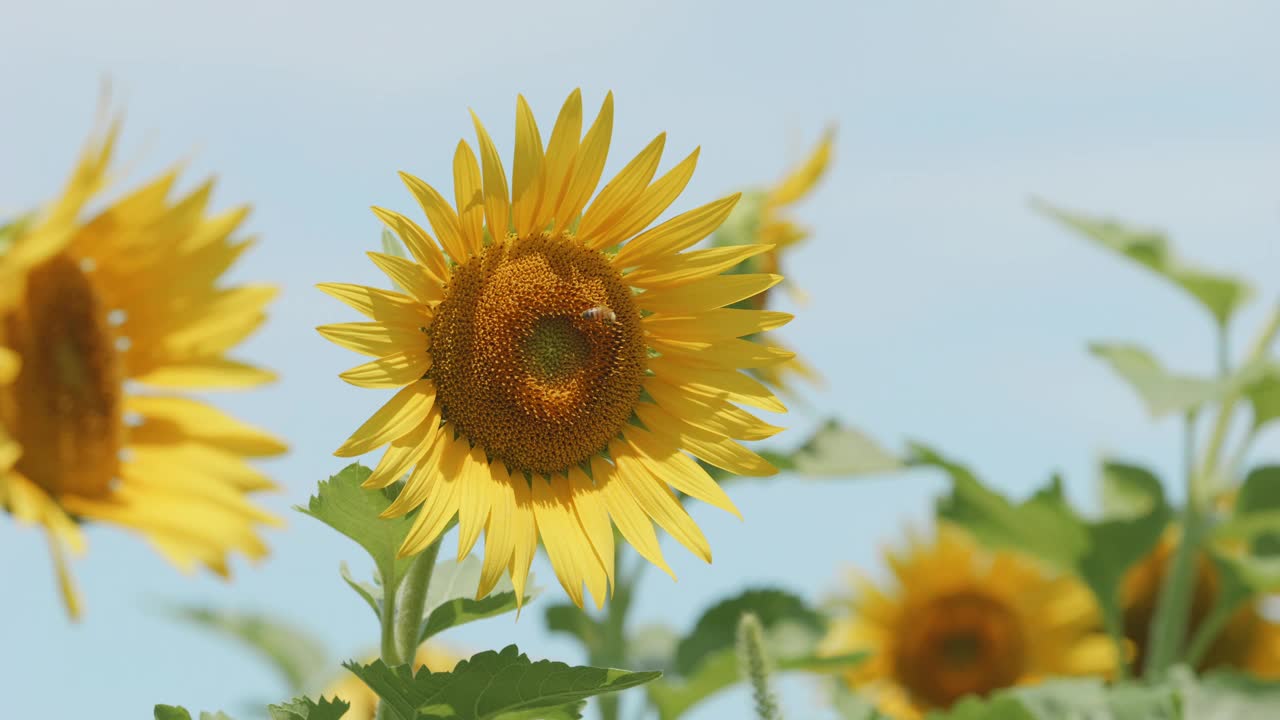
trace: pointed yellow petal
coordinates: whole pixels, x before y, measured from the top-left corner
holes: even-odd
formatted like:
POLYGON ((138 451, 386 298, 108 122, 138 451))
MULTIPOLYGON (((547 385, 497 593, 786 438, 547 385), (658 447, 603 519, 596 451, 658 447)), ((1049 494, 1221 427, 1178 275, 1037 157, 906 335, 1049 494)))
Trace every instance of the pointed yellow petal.
POLYGON ((236 361, 217 358, 203 358, 198 360, 168 362, 135 374, 131 372, 130 379, 153 388, 173 388, 188 391, 201 389, 246 388, 274 382, 278 376, 269 371, 236 361))
POLYGON ((637 304, 643 309, 656 313, 683 314, 723 307, 756 295, 778 284, 783 279, 781 275, 771 274, 734 274, 713 277, 697 282, 673 287, 659 288, 648 290, 637 297, 637 304))
POLYGON ((625 437, 637 452, 636 457, 648 467, 650 473, 660 478, 682 493, 742 518, 741 514, 720 485, 696 462, 673 446, 664 444, 655 435, 636 427, 628 427, 624 432, 625 437))
POLYGON ((331 324, 317 327, 319 334, 334 343, 361 354, 374 357, 384 357, 406 349, 419 348, 426 349, 426 339, 420 326, 389 325, 379 322, 355 322, 331 324))
POLYGON ((483 246, 483 227, 485 215, 485 204, 480 167, 472 150, 465 141, 460 141, 455 152, 453 163, 455 197, 462 236, 465 246, 466 254, 453 259, 457 262, 462 262, 468 255, 481 253, 483 246))
POLYGON ((722 308, 675 315, 651 315, 641 319, 645 330, 650 335, 665 339, 703 341, 736 338, 775 329, 784 325, 795 317, 791 314, 775 311, 764 311, 722 308))
POLYGON ((693 426, 715 434, 741 440, 756 441, 770 438, 785 429, 764 422, 745 411, 717 397, 696 395, 679 389, 652 376, 645 382, 645 389, 659 406, 660 414, 668 414, 693 426))
POLYGON ((674 538, 697 556, 710 563, 712 559, 710 547, 704 535, 663 482, 648 473, 644 465, 639 462, 630 446, 624 442, 615 442, 609 446, 614 459, 618 477, 643 511, 674 538))
POLYGON ((432 365, 430 355, 424 350, 399 351, 387 356, 352 368, 341 373, 339 377, 350 384, 360 387, 376 389, 401 387, 421 379, 432 365))
POLYGON ((655 533, 649 518, 637 504, 618 474, 617 468, 597 456, 591 462, 592 478, 614 523, 627 541, 643 557, 675 579, 674 573, 664 559, 655 533))
POLYGON ((604 187, 585 213, 576 234, 590 248, 604 248, 609 237, 601 238, 596 237, 605 234, 609 225, 620 218, 634 205, 638 202, 657 170, 665 144, 666 135, 662 132, 653 140, 604 187))
POLYGON ((394 518, 403 516, 423 504, 426 500, 438 487, 446 470, 453 471, 455 466, 444 467, 446 462, 456 462, 459 456, 456 452, 451 452, 452 444, 451 429, 447 426, 437 431, 429 441, 426 455, 413 467, 410 475, 393 502, 379 514, 383 518, 394 518))
MULTIPOLYGON (((398 553, 398 557, 406 557, 414 555, 424 550, 439 538, 440 534, 446 529, 458 510, 460 483, 459 478, 437 474, 430 492, 421 504, 421 508, 398 553)), ((452 445, 462 445, 466 443, 455 441, 452 445)), ((446 455, 450 448, 446 447, 446 455)))
POLYGON ((367 489, 381 489, 393 484, 418 464, 428 454, 439 432, 439 408, 434 408, 427 418, 412 432, 392 441, 375 468, 361 486, 367 489))
POLYGON ((608 153, 613 123, 613 97, 611 91, 606 97, 599 114, 583 139, 578 151, 571 174, 568 188, 561 203, 554 212, 556 232, 565 230, 585 207, 596 187, 603 172, 608 153))
POLYGON ((665 442, 688 451, 703 461, 735 474, 746 476, 769 476, 777 473, 777 469, 765 459, 724 436, 689 425, 668 414, 660 412, 657 407, 648 403, 641 403, 636 406, 635 413, 651 432, 665 442))
POLYGON ((641 234, 623 245, 614 261, 615 267, 626 268, 640 266, 667 255, 681 251, 704 239, 721 225, 739 200, 741 193, 732 195, 683 213, 641 234))
POLYGON ((538 212, 533 223, 533 227, 544 228, 552 221, 568 190, 571 173, 576 156, 581 135, 582 113, 581 92, 576 88, 566 100, 557 119, 547 146, 544 164, 544 186, 538 212))
MULTIPOLYGON (((485 545, 484 556, 476 599, 482 598, 491 592, 509 565, 514 551, 515 536, 513 531, 515 508, 515 495, 512 485, 515 481, 502 463, 492 463, 486 481, 490 511, 485 530, 485 545)), ((522 476, 518 482, 525 482, 522 476)))
POLYGON ((444 293, 442 284, 438 281, 419 264, 404 258, 377 252, 366 252, 367 256, 397 285, 413 296, 420 304, 427 305, 435 303, 443 299, 444 293))
POLYGON ((750 258, 773 249, 775 246, 768 244, 752 244, 720 247, 686 252, 655 258, 625 275, 626 281, 633 286, 647 289, 675 286, 718 275, 725 270, 736 266, 750 258))
POLYGON ((399 391, 352 435, 334 454, 340 457, 355 457, 370 451, 410 432, 424 420, 435 403, 436 388, 431 380, 420 380, 399 391))
POLYGON ((579 468, 575 466, 569 470, 569 480, 572 491, 574 508, 580 523, 595 552, 596 557, 603 569, 608 583, 613 585, 615 558, 615 550, 613 528, 606 508, 598 490, 590 478, 579 468))
POLYGON ((587 244, 599 249, 610 247, 623 242, 646 228, 664 212, 684 190, 693 175, 700 149, 695 149, 689 156, 646 189, 626 211, 603 227, 596 237, 587 244))
POLYGON ((495 242, 505 238, 510 228, 509 192, 505 170, 495 146, 476 114, 472 112, 472 119, 477 135, 483 172, 483 190, 486 226, 495 242))
POLYGON ((735 339, 711 341, 699 340, 680 340, 650 337, 647 344, 672 363, 697 368, 730 369, 772 367, 795 359, 795 352, 757 342, 735 339))
POLYGON ((753 378, 735 370, 687 366, 671 358, 664 356, 651 359, 649 365, 654 374, 673 385, 677 389, 694 394, 717 398, 777 413, 785 413, 787 409, 768 387, 753 378))
POLYGON ((397 212, 374 206, 371 211, 386 225, 395 232, 421 266, 440 283, 446 282, 450 276, 447 262, 435 242, 423 229, 410 219, 397 212))
POLYGON ((380 289, 344 283, 321 283, 316 285, 317 289, 346 304, 369 318, 385 322, 408 324, 421 323, 424 319, 422 305, 412 298, 402 294, 380 289))
MULTIPOLYGON (((575 605, 581 608, 583 604, 583 586, 586 570, 580 563, 581 554, 575 551, 574 544, 583 545, 587 542, 576 523, 576 517, 572 515, 572 509, 565 507, 547 479, 539 476, 532 479, 532 504, 539 532, 551 563, 558 579, 575 605)), ((552 482, 568 482, 563 478, 555 478, 552 482)))
POLYGON ((523 96, 518 94, 515 147, 515 156, 513 165, 512 204, 516 234, 523 235, 542 230, 544 226, 535 226, 535 219, 541 200, 543 189, 543 149, 542 140, 532 112, 523 96))
POLYGON ((171 445, 188 443, 194 441, 236 454, 251 457, 264 457, 282 454, 287 451, 287 445, 267 432, 238 420, 208 404, 189 398, 152 395, 130 394, 125 397, 125 411, 141 416, 141 422, 129 429, 129 446, 148 445, 171 445))
POLYGON ((538 533, 530 487, 523 474, 513 474, 512 486, 515 499, 515 509, 512 526, 514 548, 509 571, 517 601, 518 607, 522 606, 526 591, 526 583, 531 565, 538 544, 538 533))
POLYGON ((443 248, 456 262, 467 257, 466 248, 463 242, 458 218, 452 206, 431 186, 413 175, 401 172, 399 176, 418 201, 443 248))
POLYGON ((776 187, 769 195, 769 203, 774 206, 783 206, 798 200, 809 192, 824 174, 831 158, 835 129, 829 128, 806 161, 776 187))
POLYGON ((49 546, 61 595, 68 614, 73 621, 79 620, 81 613, 81 602, 68 566, 61 540, 53 531, 48 531, 48 538, 49 546))
POLYGON ((463 483, 460 488, 458 562, 464 559, 474 547, 488 519, 490 510, 488 487, 490 483, 487 477, 490 473, 489 464, 484 451, 478 447, 472 447, 463 461, 459 479, 463 483))

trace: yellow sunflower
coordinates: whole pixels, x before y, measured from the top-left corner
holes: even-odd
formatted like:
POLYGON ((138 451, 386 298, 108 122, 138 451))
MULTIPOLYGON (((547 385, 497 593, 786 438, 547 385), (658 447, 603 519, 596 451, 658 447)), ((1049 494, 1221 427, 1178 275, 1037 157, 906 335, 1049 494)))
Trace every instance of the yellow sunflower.
POLYGON ((486 534, 480 595, 508 571, 520 598, 539 537, 560 580, 575 603, 582 606, 584 582, 599 606, 613 583, 614 524, 641 555, 668 572, 651 520, 709 563, 711 553, 706 539, 678 501, 673 489, 736 514, 726 494, 688 454, 736 474, 759 476, 777 472, 771 464, 736 441, 764 439, 780 431, 736 406, 735 402, 777 412, 786 410, 766 387, 738 370, 784 362, 792 354, 738 338, 784 325, 792 316, 778 312, 723 308, 777 284, 777 274, 720 275, 761 248, 717 248, 680 253, 704 238, 724 220, 739 196, 720 199, 647 229, 680 194, 694 171, 698 150, 653 182, 666 137, 660 134, 589 202, 603 172, 613 123, 612 94, 582 139, 582 101, 575 90, 564 104, 546 146, 523 97, 517 103, 515 154, 510 185, 493 141, 475 116, 480 163, 464 140, 457 147, 453 167, 455 207, 417 177, 401 175, 429 219, 435 239, 404 215, 375 207, 374 212, 406 242, 414 261, 372 252, 370 257, 405 293, 339 283, 319 286, 372 320, 319 327, 332 342, 376 359, 340 375, 354 386, 401 389, 334 453, 351 458, 390 444, 365 486, 385 487, 411 472, 388 517, 422 507, 400 554, 412 555, 431 545, 457 515, 460 559, 486 534))
POLYGON ((21 521, 41 524, 47 531, 63 596, 73 617, 80 606, 65 566, 64 549, 83 550, 80 523, 99 520, 136 530, 170 561, 185 569, 200 563, 225 577, 228 551, 238 550, 255 559, 267 552, 254 526, 276 520, 247 501, 246 493, 273 487, 267 478, 244 462, 244 458, 277 455, 286 449, 279 441, 179 391, 247 387, 271 381, 272 374, 224 357, 226 352, 259 327, 274 289, 266 286, 218 287, 219 275, 251 244, 229 238, 247 215, 247 207, 209 216, 210 183, 176 199, 170 199, 176 173, 167 173, 85 220, 84 207, 103 186, 118 130, 114 122, 90 140, 62 196, 18 228, 0 259, 0 505, 21 521))
MULTIPOLYGON (((1249 602, 1235 612, 1200 662, 1198 670, 1228 667, 1246 671, 1265 679, 1280 679, 1280 624, 1270 621, 1260 614, 1256 602, 1249 602)), ((1124 630, 1136 649, 1135 668, 1141 673, 1158 596, 1178 541, 1178 531, 1171 529, 1150 554, 1127 572, 1122 590, 1124 630)), ((1210 613, 1217 601, 1220 589, 1216 570, 1207 556, 1197 558, 1197 571, 1191 607, 1187 638, 1192 637, 1210 613)))
POLYGON ((945 709, 967 694, 985 695, 999 689, 1038 681, 1048 676, 1108 673, 1115 666, 1114 646, 1107 637, 1092 631, 1097 621, 1096 607, 1087 589, 1068 577, 1050 575, 1024 557, 1008 552, 985 553, 962 531, 942 526, 932 544, 925 545, 913 538, 905 552, 886 552, 897 586, 886 591, 858 576, 857 597, 848 601, 851 614, 834 625, 824 647, 828 653, 870 650, 871 658, 846 676, 893 718, 918 719, 932 709, 945 709))
MULTIPOLYGON (((342 676, 331 684, 321 695, 326 698, 338 698, 351 704, 348 711, 342 716, 343 720, 374 720, 379 698, 365 683, 353 674, 345 670, 342 676)), ((454 653, 445 649, 425 645, 419 648, 416 657, 415 668, 425 667, 432 672, 451 672, 461 658, 454 653)), ((375 661, 376 655, 365 658, 365 664, 375 661)))
MULTIPOLYGON (((748 262, 753 272, 782 273, 782 256, 810 236, 810 230, 785 217, 784 210, 809 194, 825 174, 833 153, 835 131, 829 128, 805 161, 791 172, 778 184, 761 195, 755 242, 767 245, 771 248, 748 262)), ((784 363, 754 369, 755 374, 767 383, 784 391, 789 389, 791 378, 800 378, 812 384, 822 383, 818 372, 797 356, 784 363)), ((749 299, 751 307, 760 310, 768 308, 771 291, 764 291, 749 299)), ((783 286, 787 288, 796 302, 804 302, 805 296, 793 283, 787 282, 783 286)), ((785 347, 771 334, 763 340, 777 347, 785 347)))

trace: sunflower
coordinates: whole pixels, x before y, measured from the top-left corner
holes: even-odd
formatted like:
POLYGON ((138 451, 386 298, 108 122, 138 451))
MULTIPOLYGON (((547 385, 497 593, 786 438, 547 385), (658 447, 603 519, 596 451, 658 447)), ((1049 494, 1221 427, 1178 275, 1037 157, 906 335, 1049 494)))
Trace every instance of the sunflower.
POLYGON ((79 604, 66 567, 65 551, 81 552, 85 544, 79 526, 91 520, 115 524, 140 532, 162 555, 184 570, 200 563, 225 577, 228 551, 238 550, 255 559, 267 552, 254 525, 276 521, 246 500, 246 493, 273 487, 267 478, 244 462, 244 458, 280 454, 286 447, 270 436, 182 394, 180 390, 248 387, 271 381, 272 374, 226 358, 224 353, 251 333, 264 319, 263 309, 275 290, 264 286, 218 288, 218 277, 251 243, 228 239, 247 215, 247 207, 209 216, 210 183, 181 198, 169 200, 176 173, 167 173, 84 221, 84 207, 103 186, 119 128, 116 122, 92 136, 64 192, 54 203, 17 226, 0 261, 0 470, 0 504, 21 521, 41 524, 48 534, 60 587, 69 612, 76 617, 79 604))
POLYGON ((761 476, 777 472, 771 464, 736 441, 764 439, 778 432, 734 403, 780 412, 786 410, 765 386, 737 370, 785 362, 793 354, 738 338, 782 326, 792 316, 780 312, 723 308, 774 286, 781 278, 772 274, 720 274, 761 251, 759 247, 682 251, 708 236, 731 211, 739 196, 725 197, 646 229, 680 195, 695 167, 697 150, 652 183, 666 139, 661 133, 589 202, 604 169, 614 117, 611 93, 583 138, 581 95, 575 90, 564 104, 545 147, 527 102, 518 98, 511 186, 490 136, 473 113, 481 162, 465 141, 458 143, 453 165, 455 208, 435 189, 410 174, 401 177, 424 210, 436 239, 399 212, 373 209, 410 249, 413 261, 375 252, 368 255, 404 293, 338 283, 319 286, 372 320, 318 327, 323 337, 375 359, 341 374, 352 385, 400 390, 334 453, 348 458, 390 445, 364 485, 384 488, 409 473, 405 486, 385 515, 392 518, 422 506, 399 553, 410 556, 433 544, 457 515, 461 559, 485 532, 481 596, 507 571, 520 598, 539 537, 568 596, 582 607, 584 583, 600 606, 614 581, 613 523, 642 556, 668 572, 651 520, 704 560, 711 561, 709 544, 671 489, 737 514, 726 494, 690 455, 735 474, 761 476))
MULTIPOLYGON (((1206 652, 1197 669, 1232 668, 1245 671, 1266 679, 1280 679, 1280 624, 1271 622, 1259 613, 1257 602, 1248 602, 1235 612, 1206 652)), ((1135 668, 1141 673, 1151 625, 1160 591, 1178 541, 1179 533, 1174 529, 1169 529, 1151 553, 1127 572, 1122 590, 1124 631, 1136 648, 1135 668)), ((1192 637, 1213 609, 1220 592, 1220 582, 1213 564, 1206 555, 1197 558, 1196 576, 1191 603, 1188 637, 1192 637)))
MULTIPOLYGON (((828 129, 806 160, 787 175, 775 186, 757 195, 752 221, 741 226, 746 232, 745 242, 764 244, 770 248, 744 263, 749 272, 781 273, 783 255, 809 237, 811 231, 785 217, 785 209, 809 194, 825 174, 832 158, 835 134, 834 129, 828 129)), ((784 391, 790 390, 792 378, 802 379, 812 384, 821 384, 821 377, 813 368, 798 357, 793 357, 790 361, 752 370, 755 375, 770 385, 784 391)), ((772 292, 764 291, 747 300, 749 307, 762 311, 768 307, 772 292)), ((795 302, 805 301, 805 294, 789 281, 781 286, 788 289, 795 302)), ((762 340, 776 347, 785 348, 773 335, 766 335, 762 340)), ((743 234, 738 234, 734 241, 744 242, 743 234)), ((750 213, 751 209, 744 206, 741 210, 750 213)))
MULTIPOLYGON (((379 698, 364 682, 350 672, 344 671, 342 677, 331 683, 320 696, 330 698, 337 698, 350 703, 347 712, 342 716, 343 720, 374 720, 379 698)), ((416 654, 415 669, 424 667, 433 672, 449 672, 453 670, 460 658, 453 652, 438 647, 423 645, 416 654)), ((370 656, 364 661, 366 664, 374 661, 377 656, 370 656)))
POLYGON ((1097 620, 1095 603, 1086 588, 1070 578, 1050 575, 1022 556, 1007 552, 985 553, 962 531, 942 526, 932 544, 924 545, 914 538, 906 551, 885 553, 898 586, 887 592, 859 577, 857 598, 847 601, 851 614, 834 625, 823 648, 830 653, 870 650, 871 658, 846 676, 851 685, 860 687, 887 713, 899 719, 918 718, 933 709, 945 709, 967 694, 985 695, 999 689, 1034 682, 1050 675, 1104 674, 1114 668, 1115 650, 1108 638, 1091 630, 1097 620))

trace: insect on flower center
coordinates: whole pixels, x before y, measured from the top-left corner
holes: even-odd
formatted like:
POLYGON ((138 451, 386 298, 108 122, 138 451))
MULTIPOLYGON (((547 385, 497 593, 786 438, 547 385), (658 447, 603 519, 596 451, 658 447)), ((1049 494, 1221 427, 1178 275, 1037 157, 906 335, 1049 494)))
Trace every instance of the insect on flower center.
POLYGON ((0 388, 4 398, 5 421, 23 449, 16 470, 53 495, 100 496, 108 492, 117 473, 118 454, 122 439, 122 373, 115 332, 108 321, 109 313, 84 265, 64 253, 44 262, 29 273, 24 295, 15 308, 0 318, 6 342, 21 356, 21 371, 10 388, 0 388))
POLYGON ((629 288, 604 254, 584 247, 570 236, 543 233, 526 237, 509 237, 455 268, 428 331, 432 364, 429 376, 435 383, 443 415, 471 442, 510 467, 542 475, 562 472, 600 452, 628 421, 640 394, 647 357, 639 315, 629 288))
POLYGON ((1013 609, 997 598, 974 592, 959 592, 938 597, 908 614, 909 620, 899 632, 893 657, 895 673, 915 698, 931 707, 948 707, 961 697, 970 694, 984 695, 1015 683, 1023 672, 1026 659, 1024 631, 1013 609))

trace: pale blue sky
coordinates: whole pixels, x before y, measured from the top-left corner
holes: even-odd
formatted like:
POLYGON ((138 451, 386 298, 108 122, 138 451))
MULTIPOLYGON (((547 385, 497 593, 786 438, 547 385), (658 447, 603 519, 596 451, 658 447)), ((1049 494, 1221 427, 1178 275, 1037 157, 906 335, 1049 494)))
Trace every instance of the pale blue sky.
MULTIPOLYGON (((1099 452, 1116 449, 1170 473, 1176 468, 1176 425, 1149 423, 1135 399, 1082 349, 1088 340, 1132 337, 1181 370, 1210 369, 1210 324, 1187 299, 1030 213, 1029 195, 1167 228, 1187 257, 1252 277, 1268 302, 1280 293, 1280 50, 1280 8, 1269 2, 1113 2, 823 3, 800 0, 754 8, 740 2, 264 3, 66 2, 6 3, 0 25, 0 211, 21 209, 56 192, 90 123, 101 77, 109 75, 127 112, 125 157, 141 157, 135 180, 179 157, 191 157, 189 181, 216 171, 219 206, 251 201, 261 246, 235 270, 236 279, 278 281, 285 289, 266 327, 242 353, 282 372, 283 382, 257 394, 219 397, 219 404, 288 438, 294 453, 269 467, 285 490, 264 503, 289 517, 288 530, 269 534, 275 555, 259 567, 238 563, 235 583, 180 576, 136 538, 110 528, 90 528, 90 553, 74 565, 88 607, 83 624, 69 626, 55 595, 42 536, 0 520, 4 705, 10 717, 147 717, 155 701, 233 709, 244 696, 274 697, 283 690, 254 660, 221 640, 152 615, 147 602, 159 598, 276 611, 312 628, 330 624, 329 643, 342 656, 372 644, 374 619, 335 574, 339 559, 366 567, 356 546, 288 508, 344 463, 328 453, 382 400, 378 393, 347 387, 334 376, 356 360, 318 338, 312 326, 350 318, 311 287, 317 280, 380 281, 361 254, 376 242, 379 227, 367 206, 415 207, 394 173, 401 168, 447 185, 449 158, 475 107, 509 157, 516 92, 524 92, 545 128, 574 86, 595 106, 610 88, 618 100, 612 171, 664 129, 674 158, 701 144, 700 169, 677 207, 693 207, 741 186, 773 181, 832 121, 840 126, 835 167, 796 215, 816 229, 811 242, 790 258, 789 273, 812 297, 785 333, 830 380, 779 441, 794 442, 822 415, 838 415, 897 447, 907 438, 929 439, 1012 491, 1025 491, 1060 468, 1077 496, 1088 499, 1099 452)), ((818 601, 837 587, 842 565, 877 568, 876 547, 899 536, 902 522, 924 523, 942 481, 919 474, 857 482, 809 482, 783 477, 733 490, 746 523, 704 506, 693 510, 715 549, 710 568, 671 544, 678 585, 656 574, 638 600, 637 620, 689 625, 706 605, 747 585, 782 585, 818 601)), ((464 628, 452 641, 471 650, 517 642, 534 656, 580 661, 574 646, 544 633, 536 607, 516 625, 508 617, 464 628)), ((788 681, 782 699, 793 717, 825 717, 811 683, 788 681)), ((741 690, 705 706, 696 719, 737 716, 748 706, 741 690)), ((1256 301, 1236 323, 1235 345, 1247 343, 1265 303, 1256 301)), ((1259 452, 1280 456, 1280 438, 1272 431, 1259 452)))

